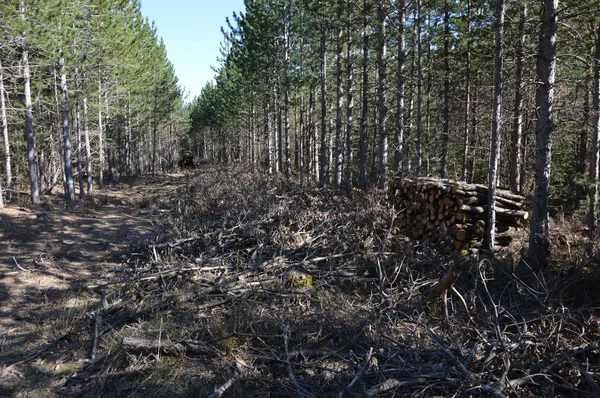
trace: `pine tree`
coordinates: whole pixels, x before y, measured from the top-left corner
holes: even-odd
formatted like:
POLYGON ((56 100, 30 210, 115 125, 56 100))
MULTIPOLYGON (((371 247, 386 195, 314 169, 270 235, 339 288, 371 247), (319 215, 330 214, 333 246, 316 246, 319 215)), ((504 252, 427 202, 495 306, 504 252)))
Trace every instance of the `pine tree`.
POLYGON ((538 85, 536 91, 536 100, 539 111, 537 126, 537 133, 536 176, 535 191, 529 241, 529 256, 532 262, 539 267, 544 267, 548 265, 549 255, 549 201, 552 141, 554 127, 553 116, 553 110, 555 91, 556 63, 556 52, 558 0, 544 0, 542 7, 542 17, 539 40, 539 50, 537 64, 538 85))

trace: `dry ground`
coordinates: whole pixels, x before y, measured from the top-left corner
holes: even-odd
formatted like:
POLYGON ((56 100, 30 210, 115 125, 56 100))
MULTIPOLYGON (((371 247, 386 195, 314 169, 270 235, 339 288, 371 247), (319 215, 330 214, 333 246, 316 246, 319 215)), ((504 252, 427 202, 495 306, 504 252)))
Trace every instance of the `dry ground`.
MULTIPOLYGON (((22 365, 6 368, 10 364, 37 355, 44 345, 73 332, 72 326, 81 326, 86 313, 99 304, 99 294, 86 291, 86 286, 107 275, 115 267, 135 263, 136 257, 132 250, 137 244, 159 235, 162 215, 140 215, 140 208, 171 208, 177 201, 175 190, 185 184, 186 176, 175 174, 158 178, 142 177, 106 187, 71 207, 66 207, 60 196, 44 196, 41 206, 33 206, 22 200, 0 210, 0 373, 0 397, 20 391, 20 395, 29 394, 44 396, 47 391, 48 381, 81 365, 77 357, 67 358, 59 352, 49 352, 22 365)), ((52 349, 60 348, 56 344, 52 349)))
POLYGON ((452 241, 442 234, 427 242, 413 242, 393 230, 396 211, 382 195, 355 193, 352 199, 234 167, 203 166, 191 175, 137 180, 104 190, 92 200, 66 210, 58 199, 40 208, 12 208, 2 214, 0 354, 0 396, 105 397, 391 397, 489 396, 500 397, 600 396, 600 302, 597 259, 586 254, 576 225, 569 234, 567 245, 554 247, 556 263, 550 270, 534 271, 524 262, 514 260, 522 248, 515 247, 510 259, 452 258, 452 241), (463 272, 451 291, 425 306, 422 300, 440 277, 457 266, 463 272), (140 208, 168 210, 141 217, 140 208))

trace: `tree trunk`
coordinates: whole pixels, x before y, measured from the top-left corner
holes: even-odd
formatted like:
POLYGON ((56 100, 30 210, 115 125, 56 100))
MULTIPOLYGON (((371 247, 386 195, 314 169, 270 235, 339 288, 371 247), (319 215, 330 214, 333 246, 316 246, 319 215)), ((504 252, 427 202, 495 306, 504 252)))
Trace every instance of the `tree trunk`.
POLYGON ((290 179, 291 173, 290 144, 290 83, 289 79, 290 57, 290 40, 289 36, 290 24, 288 12, 290 11, 284 9, 284 85, 284 107, 285 151, 285 172, 286 178, 290 179))
POLYGON ((535 266, 544 267, 548 265, 549 253, 549 198, 552 144, 554 89, 556 71, 556 52, 558 0, 544 0, 543 4, 542 17, 539 45, 539 52, 537 60, 537 71, 538 85, 536 91, 536 99, 538 111, 537 134, 536 178, 529 244, 529 257, 535 266))
MULTIPOLYGON (((158 100, 156 92, 154 98, 154 103, 152 119, 152 143, 151 166, 151 172, 153 177, 156 176, 156 166, 158 139, 158 119, 157 121, 158 113, 158 100)), ((112 181, 112 175, 111 177, 111 183, 112 181)))
POLYGON ((314 120, 315 97, 314 92, 314 88, 311 86, 309 94, 308 126, 309 130, 308 135, 308 180, 316 180, 318 173, 318 164, 316 132, 316 128, 314 120))
MULTIPOLYGON (((2 124, 2 128, 4 143, 5 156, 6 188, 6 200, 10 201, 12 197, 12 172, 10 144, 8 130, 8 122, 6 108, 3 68, 0 59, 0 104, 2 124)), ((0 201, 2 200, 1 189, 0 190, 0 201)))
POLYGON ((85 138, 86 161, 87 181, 87 194, 90 195, 93 191, 92 165, 92 158, 91 151, 90 136, 88 128, 87 120, 88 110, 87 101, 87 97, 84 97, 83 104, 83 127, 85 138))
POLYGON ((465 105, 463 131, 463 153, 461 175, 461 180, 466 182, 468 178, 467 174, 469 153, 469 129, 471 105, 471 1, 467 0, 467 13, 466 17, 467 21, 466 40, 466 56, 465 67, 466 71, 465 80, 465 105))
POLYGON ((303 187, 305 184, 304 180, 305 178, 305 143, 306 133, 305 114, 306 116, 305 107, 305 100, 304 93, 301 93, 300 104, 300 117, 299 124, 300 122, 299 131, 298 149, 299 153, 299 162, 298 166, 300 173, 300 185, 303 187))
POLYGON ((423 128, 422 124, 423 112, 423 91, 422 87, 423 83, 422 46, 422 0, 417 0, 416 9, 415 11, 416 15, 415 30, 416 28, 416 40, 417 52, 416 56, 417 60, 417 96, 416 137, 416 174, 418 177, 421 173, 423 151, 422 148, 422 134, 423 128))
POLYGON ((362 96, 361 100, 362 104, 360 140, 360 169, 359 184, 361 189, 366 192, 367 188, 367 174, 366 170, 367 166, 367 138, 368 116, 368 87, 369 79, 368 66, 369 38, 367 30, 368 22, 367 0, 363 0, 363 47, 362 84, 362 96))
MULTIPOLYGON (((38 181, 37 168, 36 151, 35 136, 33 128, 33 117, 31 91, 31 77, 28 56, 28 48, 26 44, 23 44, 22 53, 22 59, 24 86, 25 104, 25 120, 26 124, 25 128, 27 140, 27 145, 28 161, 30 178, 31 198, 34 204, 40 203, 40 197, 38 181)), ((22 2, 23 11, 24 13, 24 7, 22 2)))
POLYGON ((130 93, 128 93, 127 106, 127 133, 125 145, 126 169, 126 176, 131 178, 132 172, 132 156, 131 152, 132 138, 132 133, 131 110, 131 104, 130 93))
POLYGON ((98 97, 99 95, 98 102, 98 130, 99 152, 99 171, 98 175, 99 177, 99 184, 102 188, 104 181, 103 182, 104 163, 104 153, 103 130, 103 126, 102 103, 102 84, 101 79, 98 84, 98 92, 99 90, 98 97))
POLYGON ((108 139, 106 140, 107 144, 107 152, 109 171, 109 180, 111 183, 115 181, 115 174, 114 169, 115 171, 114 152, 114 144, 112 139, 108 139))
POLYGON ((271 119, 271 111, 270 100, 267 94, 265 101, 266 103, 265 106, 265 161, 268 175, 273 175, 273 158, 272 154, 273 148, 272 144, 271 119))
POLYGON ((524 49, 526 37, 525 27, 527 15, 527 3, 522 4, 523 9, 519 25, 520 38, 517 43, 516 54, 516 67, 515 84, 516 88, 514 110, 514 124, 511 136, 511 146, 513 150, 509 152, 510 174, 510 184, 511 190, 515 193, 520 193, 522 189, 522 177, 521 173, 522 161, 522 156, 523 119, 524 93, 525 88, 524 81, 524 68, 525 62, 524 49))
MULTIPOLYGON (((348 38, 347 45, 346 63, 347 71, 347 84, 346 93, 347 97, 346 128, 346 171, 345 175, 346 183, 346 195, 351 198, 353 183, 353 152, 353 111, 354 105, 353 86, 354 60, 352 44, 352 30, 350 21, 348 19, 347 28, 347 34, 348 38)), ((350 4, 348 1, 347 8, 348 16, 350 13, 350 4)))
MULTIPOLYGON (((84 180, 83 182, 82 142, 81 122, 80 103, 80 98, 78 94, 76 104, 76 123, 77 145, 78 172, 79 196, 81 200, 85 194, 84 180)), ((78 72, 76 68, 76 91, 79 92, 78 72)))
POLYGON ((388 136, 387 121, 388 117, 387 90, 387 46, 385 41, 387 30, 387 12, 385 0, 379 0, 377 8, 378 22, 379 26, 377 40, 378 85, 378 125, 379 147, 379 188, 387 192, 389 188, 388 148, 388 136))
POLYGON ((282 144, 283 140, 282 133, 282 117, 281 98, 280 93, 281 87, 280 80, 280 76, 281 75, 277 74, 277 82, 274 88, 274 96, 275 100, 274 104, 275 110, 275 123, 277 127, 277 134, 274 135, 275 141, 274 145, 275 149, 275 171, 278 173, 283 171, 283 153, 282 144))
POLYGON ((442 150, 441 157, 440 174, 441 178, 447 178, 448 152, 449 130, 450 106, 450 65, 449 61, 450 55, 450 8, 448 0, 445 0, 444 7, 444 85, 444 94, 443 119, 441 141, 442 150))
POLYGON ((342 172, 343 154, 342 147, 343 109, 343 104, 344 100, 343 95, 343 71, 342 67, 343 53, 343 30, 341 18, 343 14, 342 0, 338 0, 338 13, 339 19, 337 23, 336 46, 336 114, 335 137, 335 153, 334 176, 334 187, 337 193, 340 191, 342 182, 342 172))
POLYGON ((487 226, 487 248, 489 253, 493 255, 495 242, 496 212, 496 188, 498 184, 499 167, 501 148, 501 134, 502 120, 501 116, 502 104, 502 77, 503 55, 505 0, 497 0, 497 26, 495 42, 494 92, 492 126, 491 150, 489 163, 488 186, 488 210, 486 226, 487 226))
POLYGON ((320 188, 325 188, 326 184, 326 171, 328 163, 327 158, 327 98, 326 81, 327 61, 326 38, 326 31, 322 32, 320 47, 321 45, 321 74, 320 78, 321 88, 321 128, 320 147, 319 182, 320 188))
POLYGON ((597 28, 596 41, 596 48, 594 60, 594 70, 593 105, 595 113, 595 124, 593 144, 593 154, 590 199, 590 237, 595 255, 597 252, 596 242, 598 226, 598 207, 600 199, 600 135, 600 23, 597 28))
POLYGON ((404 86, 405 82, 404 71, 404 66, 406 54, 405 33, 405 6, 406 8, 405 0, 399 0, 397 4, 398 10, 398 19, 397 50, 398 54, 397 89, 397 94, 395 135, 394 162, 393 168, 396 175, 402 175, 402 154, 404 138, 404 86))
POLYGON ((61 79, 61 88, 63 103, 62 109, 63 123, 63 139, 64 161, 64 168, 66 184, 65 185, 65 199, 69 202, 74 202, 76 199, 73 177, 72 156, 72 150, 70 126, 69 111, 69 102, 64 57, 60 57, 59 64, 61 79))

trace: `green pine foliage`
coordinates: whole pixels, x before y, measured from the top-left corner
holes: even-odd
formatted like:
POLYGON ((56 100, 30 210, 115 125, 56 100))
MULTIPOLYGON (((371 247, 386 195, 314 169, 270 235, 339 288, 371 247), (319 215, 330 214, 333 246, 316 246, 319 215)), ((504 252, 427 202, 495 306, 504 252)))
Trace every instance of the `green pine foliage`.
MULTIPOLYGON (((312 0, 246 0, 246 11, 227 21, 217 77, 191 105, 191 130, 186 142, 198 144, 197 152, 210 159, 227 161, 235 158, 276 168, 279 157, 286 155, 280 149, 285 87, 289 87, 291 100, 291 156, 295 174, 307 174, 317 181, 322 109, 326 111, 326 138, 329 184, 333 184, 332 136, 335 132, 336 83, 336 27, 345 26, 342 37, 344 58, 350 45, 353 62, 344 64, 342 73, 346 76, 350 67, 353 72, 353 157, 351 163, 345 158, 342 166, 354 168, 352 185, 358 186, 360 151, 366 158, 366 174, 372 187, 378 182, 377 120, 376 7, 380 2, 390 22, 386 38, 388 74, 388 125, 393 126, 396 115, 398 4, 406 4, 403 134, 401 175, 416 175, 417 87, 417 33, 422 37, 422 166, 420 175, 442 175, 443 155, 447 150, 447 176, 461 180, 464 166, 467 182, 486 183, 492 110, 493 55, 495 27, 494 0, 422 1, 421 31, 417 32, 417 2, 398 2, 391 0, 347 0, 339 2, 312 0), (284 12, 289 14, 290 64, 287 75, 284 69, 284 12), (327 95, 323 106, 320 85, 322 56, 321 37, 325 39, 327 95), (362 64, 365 37, 367 41, 367 97, 363 99, 362 64), (366 142, 360 146, 361 109, 366 100, 366 142), (448 118, 447 144, 443 133, 445 114, 448 118), (468 87, 469 113, 465 113, 468 87), (444 71, 447 61, 449 69, 448 77, 444 71)), ((555 109, 555 147, 559 147, 552 172, 554 203, 559 207, 585 199, 587 189, 584 176, 589 172, 591 141, 594 126, 592 78, 597 9, 590 3, 562 0, 564 9, 558 34, 560 53, 555 109)), ((533 189, 536 149, 535 127, 537 120, 535 97, 536 83, 535 68, 539 37, 540 2, 515 1, 507 4, 504 50, 503 90, 504 94, 500 172, 500 186, 511 186, 511 161, 516 150, 521 153, 521 193, 531 193, 533 189), (523 135, 521 145, 512 142, 515 114, 517 47, 521 34, 519 27, 523 7, 527 7, 523 73, 523 135)))
MULTIPOLYGON (((154 172, 162 172, 177 165, 180 139, 187 127, 181 88, 176 77, 173 65, 169 62, 164 44, 157 34, 155 28, 141 13, 139 0, 11 0, 0 3, 0 12, 3 16, 0 29, 0 55, 4 71, 4 84, 10 95, 10 107, 8 111, 11 155, 15 166, 26 164, 26 154, 22 138, 24 129, 23 117, 24 105, 20 59, 22 44, 29 46, 29 62, 31 66, 31 84, 34 101, 33 111, 40 179, 44 191, 49 192, 60 185, 62 169, 61 161, 62 127, 59 58, 65 61, 73 142, 75 148, 76 108, 82 118, 84 99, 87 105, 87 129, 90 137, 93 179, 98 179, 102 168, 103 175, 107 177, 106 139, 111 140, 115 153, 117 175, 125 176, 127 150, 135 173, 148 173, 152 171, 152 159, 156 159, 154 172), (101 149, 99 132, 101 123, 103 132, 101 149), (153 145, 153 140, 161 145, 153 145)), ((25 187, 28 177, 25 167, 12 167, 20 172, 16 175, 16 184, 25 187)), ((0 169, 0 178, 3 178, 4 165, 0 169)), ((77 160, 77 154, 73 151, 73 160, 77 160)))

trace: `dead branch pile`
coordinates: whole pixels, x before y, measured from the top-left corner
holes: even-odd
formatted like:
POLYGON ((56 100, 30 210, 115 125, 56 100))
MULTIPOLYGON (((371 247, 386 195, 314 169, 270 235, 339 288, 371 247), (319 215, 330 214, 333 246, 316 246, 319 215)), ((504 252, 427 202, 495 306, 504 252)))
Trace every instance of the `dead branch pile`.
POLYGON ((465 271, 442 299, 421 309, 422 296, 456 260, 433 240, 421 244, 392 233, 394 212, 387 202, 374 196, 357 194, 352 201, 327 191, 308 190, 280 180, 267 181, 235 168, 228 171, 204 170, 190 182, 173 214, 162 221, 164 233, 135 251, 145 253, 143 260, 126 264, 127 275, 109 273, 106 283, 94 286, 106 298, 107 309, 99 311, 98 355, 60 390, 64 395, 117 396, 112 389, 117 384, 125 396, 298 396, 302 397, 353 396, 381 397, 394 396, 598 396, 600 377, 600 321, 597 301, 588 298, 584 307, 569 299, 570 286, 581 281, 574 276, 534 273, 525 266, 499 265, 463 258, 465 271))
MULTIPOLYGON (((488 205, 488 188, 482 185, 459 183, 451 181, 427 178, 410 179, 406 178, 397 181, 393 194, 396 207, 402 210, 398 215, 395 224, 403 232, 416 239, 428 239, 440 233, 450 233, 453 238, 454 255, 476 254, 484 236, 488 205)), ((498 251, 512 242, 515 229, 521 227, 528 218, 528 213, 523 210, 525 197, 498 188, 495 195, 497 224, 496 228, 495 245, 498 251)))

